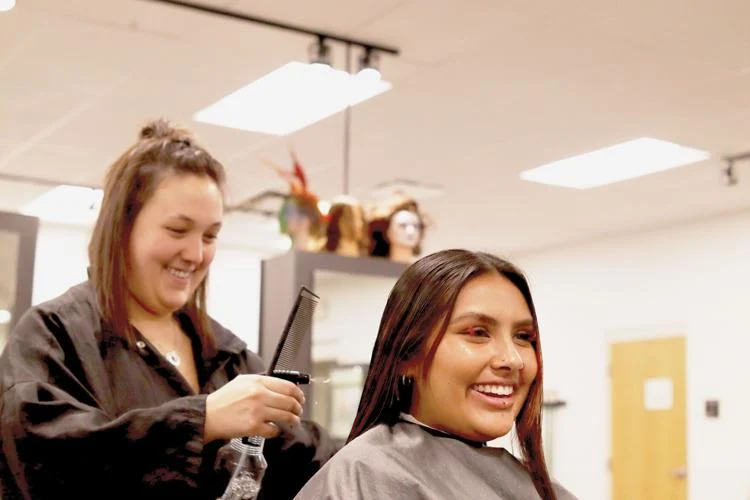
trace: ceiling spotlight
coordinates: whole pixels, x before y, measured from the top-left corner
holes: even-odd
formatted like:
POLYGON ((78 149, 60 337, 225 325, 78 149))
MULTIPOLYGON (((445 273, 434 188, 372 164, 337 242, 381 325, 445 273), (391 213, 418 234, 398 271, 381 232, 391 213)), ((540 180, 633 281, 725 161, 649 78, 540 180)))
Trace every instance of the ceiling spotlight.
POLYGON ((359 62, 359 70, 357 76, 361 78, 365 78, 375 80, 381 80, 381 74, 378 68, 379 62, 379 56, 371 47, 365 47, 359 62))
POLYGON ((331 50, 324 37, 318 37, 318 39, 310 45, 308 49, 310 62, 312 64, 317 64, 331 66, 331 50))

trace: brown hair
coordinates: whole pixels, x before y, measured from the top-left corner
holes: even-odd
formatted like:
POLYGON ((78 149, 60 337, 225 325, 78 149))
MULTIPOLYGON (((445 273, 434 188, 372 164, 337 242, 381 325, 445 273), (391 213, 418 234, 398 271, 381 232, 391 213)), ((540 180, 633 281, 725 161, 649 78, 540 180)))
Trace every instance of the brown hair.
MULTIPOLYGON (((412 394, 404 394, 398 380, 405 365, 416 358, 424 359, 422 370, 426 375, 438 346, 444 335, 460 291, 473 278, 490 273, 498 273, 511 281, 523 294, 538 330, 537 317, 528 283, 522 272, 510 263, 490 254, 457 249, 452 249, 431 254, 410 265, 396 283, 390 294, 383 314, 355 420, 347 442, 382 422, 390 426, 397 422, 401 411, 409 411, 403 405, 410 400, 412 394), (431 334, 439 326, 438 336, 427 351, 431 334)), ((540 496, 546 500, 555 499, 543 452, 541 434, 543 371, 540 339, 537 334, 533 344, 538 366, 538 370, 525 401, 516 419, 516 428, 525 464, 540 496)))
MULTIPOLYGON (((127 313, 129 250, 130 238, 135 220, 144 206, 153 195, 161 181, 169 174, 208 176, 223 190, 225 185, 225 172, 223 166, 204 149, 196 144, 188 130, 174 127, 166 120, 157 120, 149 123, 141 129, 138 141, 126 150, 110 167, 106 175, 102 204, 89 245, 90 276, 96 289, 97 299, 104 320, 114 331, 130 342, 134 340, 127 313)), ((213 347, 214 343, 209 319, 205 310, 207 275, 182 310, 189 316, 205 348, 213 347)))
POLYGON ((339 246, 341 239, 353 240, 357 243, 360 253, 366 252, 369 245, 369 241, 366 232, 366 223, 363 209, 357 200, 347 197, 342 196, 333 201, 328 213, 328 222, 326 228, 326 237, 324 249, 329 252, 336 252, 339 246))

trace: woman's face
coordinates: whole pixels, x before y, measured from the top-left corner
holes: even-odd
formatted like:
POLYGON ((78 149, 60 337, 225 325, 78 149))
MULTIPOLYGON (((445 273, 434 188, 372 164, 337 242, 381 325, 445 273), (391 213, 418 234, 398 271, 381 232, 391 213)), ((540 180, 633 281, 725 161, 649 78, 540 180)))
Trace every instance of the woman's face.
POLYGON ((220 229, 223 213, 223 198, 220 189, 210 177, 188 174, 171 174, 164 178, 136 218, 130 239, 128 281, 132 304, 151 315, 162 316, 171 314, 185 305, 205 277, 209 266, 215 255, 216 238, 220 229))
MULTIPOLYGON (((537 361, 532 343, 536 334, 532 315, 523 296, 516 286, 504 276, 493 273, 479 276, 468 282, 459 294, 446 331, 436 350, 435 356, 425 379, 421 378, 421 367, 410 367, 408 373, 416 379, 411 410, 413 417, 430 426, 474 441, 488 441, 507 434, 511 429, 526 399, 537 372, 537 361)), ((432 339, 438 335, 439 326, 432 334, 432 339)))

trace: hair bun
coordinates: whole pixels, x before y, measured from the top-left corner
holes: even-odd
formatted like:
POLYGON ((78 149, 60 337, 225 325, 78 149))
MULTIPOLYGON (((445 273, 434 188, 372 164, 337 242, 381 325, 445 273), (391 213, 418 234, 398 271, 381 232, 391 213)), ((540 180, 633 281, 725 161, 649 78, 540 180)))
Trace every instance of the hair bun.
POLYGON ((139 138, 140 140, 159 139, 165 139, 175 141, 183 142, 187 145, 192 145, 193 138, 190 132, 186 129, 173 126, 170 122, 164 119, 158 119, 148 123, 141 129, 139 138))

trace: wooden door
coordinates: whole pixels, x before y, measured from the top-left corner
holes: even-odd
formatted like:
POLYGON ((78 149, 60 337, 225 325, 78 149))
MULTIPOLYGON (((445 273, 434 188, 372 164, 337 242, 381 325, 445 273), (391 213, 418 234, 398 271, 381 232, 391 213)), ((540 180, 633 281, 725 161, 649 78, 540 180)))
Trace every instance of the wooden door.
POLYGON ((613 500, 687 500, 686 406, 685 399, 685 338, 667 338, 632 342, 613 343, 611 347, 611 366, 612 453, 611 462, 613 500))

